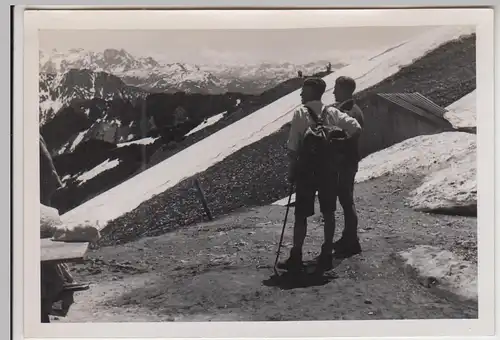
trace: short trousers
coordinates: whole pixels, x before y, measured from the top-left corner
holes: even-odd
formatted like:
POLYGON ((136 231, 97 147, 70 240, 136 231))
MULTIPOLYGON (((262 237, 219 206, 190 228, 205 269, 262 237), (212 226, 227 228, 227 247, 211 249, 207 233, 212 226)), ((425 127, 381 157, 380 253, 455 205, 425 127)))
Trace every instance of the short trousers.
POLYGON ((334 176, 337 175, 338 177, 338 183, 336 192, 335 205, 334 210, 336 210, 336 202, 338 197, 341 206, 346 207, 350 206, 354 204, 354 187, 355 177, 358 169, 357 165, 344 168, 338 171, 334 176))
POLYGON ((295 216, 308 217, 315 215, 315 201, 316 193, 318 193, 320 208, 321 213, 326 214, 335 212, 336 206, 338 177, 333 174, 329 174, 327 175, 314 175, 299 177, 296 182, 295 216))

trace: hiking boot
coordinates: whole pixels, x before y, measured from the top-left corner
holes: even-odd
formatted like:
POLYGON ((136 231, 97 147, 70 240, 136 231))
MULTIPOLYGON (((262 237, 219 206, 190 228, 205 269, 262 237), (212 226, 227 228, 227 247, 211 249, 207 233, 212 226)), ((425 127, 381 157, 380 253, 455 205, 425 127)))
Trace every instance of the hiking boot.
POLYGON ((348 241, 342 238, 341 239, 334 243, 335 255, 336 258, 348 258, 361 253, 362 251, 359 241, 360 240, 356 238, 356 239, 352 241, 348 241))
POLYGON ((332 269, 333 267, 333 263, 332 246, 330 246, 322 245, 321 253, 320 254, 316 259, 317 264, 317 268, 318 270, 327 271, 332 269))
POLYGON ((277 265, 278 268, 292 272, 296 272, 300 271, 303 267, 302 254, 300 250, 292 249, 289 257, 286 261, 280 262, 277 265))

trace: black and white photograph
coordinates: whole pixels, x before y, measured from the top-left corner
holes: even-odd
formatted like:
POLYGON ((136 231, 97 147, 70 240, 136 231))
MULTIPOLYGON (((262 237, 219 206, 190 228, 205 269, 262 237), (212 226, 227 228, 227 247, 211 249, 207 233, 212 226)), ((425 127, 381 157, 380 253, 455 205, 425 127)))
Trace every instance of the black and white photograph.
MULTIPOLYGON (((39 211, 40 250, 38 295, 40 300, 39 322, 56 327, 63 324, 227 322, 479 319, 478 242, 478 170, 478 114, 493 115, 489 99, 491 84, 479 85, 478 41, 482 38, 475 24, 442 24, 437 20, 423 24, 358 25, 345 23, 283 28, 267 25, 263 14, 262 26, 225 28, 128 29, 124 28, 41 28, 37 30, 38 70, 38 101, 23 109, 38 122, 38 135, 28 136, 39 150, 36 194, 39 211), (478 111, 478 98, 485 98, 482 112, 478 111)), ((493 223, 480 231, 492 236, 493 223)), ((315 10, 304 13, 314 23, 315 10)), ((38 238, 38 225, 31 233, 38 238)))

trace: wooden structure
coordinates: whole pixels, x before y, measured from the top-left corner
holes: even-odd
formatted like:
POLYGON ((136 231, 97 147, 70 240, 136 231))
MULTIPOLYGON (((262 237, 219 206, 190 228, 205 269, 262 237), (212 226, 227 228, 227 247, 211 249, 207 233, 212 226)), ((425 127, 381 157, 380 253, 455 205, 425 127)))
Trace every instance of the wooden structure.
POLYGON ((450 122, 443 117, 446 110, 419 93, 380 93, 371 96, 359 103, 363 110, 365 121, 364 131, 360 138, 360 152, 362 157, 386 148, 410 138, 422 135, 428 135, 455 130, 450 122))
MULTIPOLYGON (((48 238, 39 240, 41 241, 41 262, 42 264, 51 266, 63 263, 75 262, 79 262, 83 260, 89 244, 88 242, 68 242, 54 241, 48 238)), ((59 297, 53 301, 45 302, 42 298, 41 307, 41 323, 50 323, 50 319, 49 315, 53 315, 62 317, 66 316, 68 309, 64 309, 64 296, 75 292, 89 289, 89 284, 73 282, 74 283, 66 283, 61 292, 59 297), (54 307, 54 303, 59 302, 62 304, 57 308, 54 307)))
POLYGON ((85 242, 67 242, 55 241, 48 239, 41 239, 41 262, 46 263, 55 263, 78 262, 84 259, 89 243, 85 242))
POLYGON ((428 120, 438 125, 448 126, 450 125, 444 117, 444 114, 448 111, 419 93, 381 93, 379 96, 394 104, 399 106, 418 115, 424 119, 428 120))

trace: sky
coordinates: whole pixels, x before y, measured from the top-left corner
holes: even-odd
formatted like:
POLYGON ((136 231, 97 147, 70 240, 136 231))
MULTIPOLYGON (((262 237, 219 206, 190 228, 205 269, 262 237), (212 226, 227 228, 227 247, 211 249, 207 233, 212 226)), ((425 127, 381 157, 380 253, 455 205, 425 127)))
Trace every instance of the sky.
POLYGON ((365 27, 299 28, 295 29, 219 30, 39 30, 40 50, 48 52, 54 49, 62 52, 74 48, 79 48, 99 52, 107 48, 123 49, 135 56, 150 56, 162 62, 179 62, 199 64, 231 64, 269 62, 280 62, 305 63, 324 59, 344 61, 360 56, 369 51, 374 51, 417 36, 432 28, 428 26, 386 27, 373 26, 365 27))

